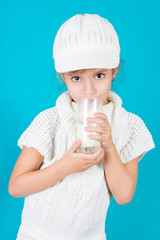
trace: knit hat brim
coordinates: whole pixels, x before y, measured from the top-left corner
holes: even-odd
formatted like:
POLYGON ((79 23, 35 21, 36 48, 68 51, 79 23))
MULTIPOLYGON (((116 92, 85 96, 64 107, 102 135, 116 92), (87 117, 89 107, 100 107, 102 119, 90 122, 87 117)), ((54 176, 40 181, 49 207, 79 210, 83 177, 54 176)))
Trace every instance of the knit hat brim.
POLYGON ((114 48, 109 48, 105 46, 106 47, 96 48, 94 46, 94 50, 91 48, 83 49, 79 49, 72 52, 71 51, 67 53, 67 52, 61 56, 57 56, 56 59, 55 64, 55 68, 58 73, 61 73, 83 69, 98 68, 107 68, 109 69, 118 67, 120 60, 119 55, 118 57, 117 53, 114 48))

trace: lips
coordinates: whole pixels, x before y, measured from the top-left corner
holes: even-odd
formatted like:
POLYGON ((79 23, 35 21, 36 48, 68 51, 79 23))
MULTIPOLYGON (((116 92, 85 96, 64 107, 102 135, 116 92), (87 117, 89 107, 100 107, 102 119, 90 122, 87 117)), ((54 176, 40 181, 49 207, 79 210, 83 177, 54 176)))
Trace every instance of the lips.
POLYGON ((88 102, 91 103, 95 100, 93 99, 88 99, 88 102))

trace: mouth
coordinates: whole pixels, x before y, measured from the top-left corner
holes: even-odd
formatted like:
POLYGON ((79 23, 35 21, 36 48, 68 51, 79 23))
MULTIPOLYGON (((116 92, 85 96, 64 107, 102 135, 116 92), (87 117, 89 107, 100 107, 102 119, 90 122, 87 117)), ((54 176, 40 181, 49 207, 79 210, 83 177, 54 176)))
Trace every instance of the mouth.
POLYGON ((95 100, 92 98, 87 100, 89 101, 87 102, 91 103, 95 100))

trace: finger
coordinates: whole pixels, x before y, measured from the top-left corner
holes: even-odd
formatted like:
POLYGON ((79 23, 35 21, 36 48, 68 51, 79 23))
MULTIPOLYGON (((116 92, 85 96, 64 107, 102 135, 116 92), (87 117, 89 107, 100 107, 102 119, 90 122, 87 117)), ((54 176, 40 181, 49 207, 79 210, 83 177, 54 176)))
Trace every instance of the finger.
POLYGON ((87 122, 90 123, 95 123, 100 125, 101 126, 105 125, 104 124, 104 119, 100 118, 102 119, 98 118, 87 118, 87 122))
POLYGON ((85 160, 90 160, 88 161, 94 160, 104 151, 103 148, 99 148, 96 153, 90 154, 85 154, 85 160))
POLYGON ((74 143, 69 150, 69 152, 73 153, 80 147, 81 143, 81 139, 77 139, 74 143))
POLYGON ((96 140, 101 141, 102 137, 102 135, 93 135, 89 134, 88 136, 91 140, 92 139, 96 140))
POLYGON ((98 118, 107 119, 108 119, 106 114, 100 112, 96 112, 95 114, 94 112, 94 116, 98 118))
POLYGON ((105 129, 101 127, 97 127, 99 126, 95 127, 97 126, 93 127, 89 126, 91 127, 86 127, 84 128, 86 132, 94 132, 101 133, 105 133, 105 129))
POLYGON ((104 150, 95 158, 97 159, 90 160, 86 160, 88 165, 94 165, 100 162, 101 158, 102 159, 104 155, 104 150))
POLYGON ((99 112, 95 113, 94 112, 94 116, 97 118, 101 118, 106 121, 107 121, 109 125, 109 121, 107 115, 103 113, 97 113, 99 112))

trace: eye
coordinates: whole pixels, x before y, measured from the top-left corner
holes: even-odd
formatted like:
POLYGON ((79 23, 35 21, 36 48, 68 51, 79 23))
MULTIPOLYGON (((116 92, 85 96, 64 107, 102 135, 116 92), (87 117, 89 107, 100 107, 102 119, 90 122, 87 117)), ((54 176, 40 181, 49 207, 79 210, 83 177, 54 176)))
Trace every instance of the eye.
MULTIPOLYGON (((100 76, 101 75, 105 76, 105 74, 103 73, 99 73, 95 76, 100 76)), ((97 78, 100 79, 102 78, 97 78)))
POLYGON ((71 78, 74 82, 80 82, 78 81, 77 80, 79 77, 77 76, 75 76, 71 78), (72 79, 76 79, 75 81, 72 79))

